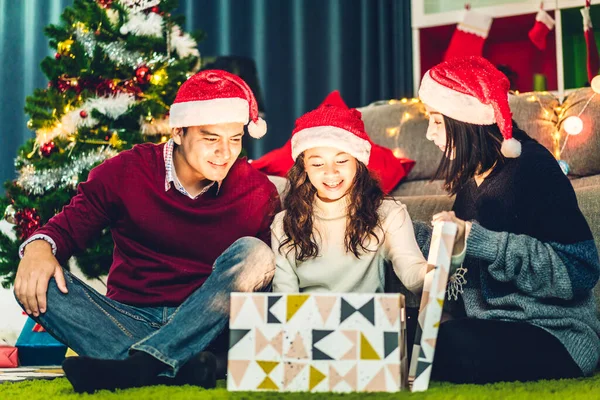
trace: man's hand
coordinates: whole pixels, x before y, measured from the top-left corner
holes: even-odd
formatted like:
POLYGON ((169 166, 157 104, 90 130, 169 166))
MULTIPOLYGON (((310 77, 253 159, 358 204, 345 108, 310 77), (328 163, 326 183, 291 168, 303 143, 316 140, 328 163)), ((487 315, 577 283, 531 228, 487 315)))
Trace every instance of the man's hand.
POLYGON ((457 234, 455 240, 453 251, 453 255, 460 254, 464 248, 465 242, 466 222, 456 217, 454 211, 446 211, 434 215, 432 219, 432 224, 435 224, 437 222, 454 222, 457 226, 457 234))
POLYGON ((14 289, 16 297, 23 305, 27 314, 33 314, 36 318, 41 313, 46 312, 47 302, 46 297, 49 280, 54 277, 60 291, 66 294, 68 292, 62 268, 53 254, 50 244, 43 240, 35 240, 27 245, 24 250, 24 255, 19 264, 15 280, 14 289))

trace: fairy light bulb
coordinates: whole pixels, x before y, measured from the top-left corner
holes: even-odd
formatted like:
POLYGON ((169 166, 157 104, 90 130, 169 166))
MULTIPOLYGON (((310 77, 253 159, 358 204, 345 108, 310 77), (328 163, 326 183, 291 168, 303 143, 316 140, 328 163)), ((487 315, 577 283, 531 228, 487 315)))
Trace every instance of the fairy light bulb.
POLYGON ((571 135, 577 135, 582 132, 583 128, 583 122, 580 117, 576 116, 571 116, 564 120, 564 128, 567 133, 571 135))

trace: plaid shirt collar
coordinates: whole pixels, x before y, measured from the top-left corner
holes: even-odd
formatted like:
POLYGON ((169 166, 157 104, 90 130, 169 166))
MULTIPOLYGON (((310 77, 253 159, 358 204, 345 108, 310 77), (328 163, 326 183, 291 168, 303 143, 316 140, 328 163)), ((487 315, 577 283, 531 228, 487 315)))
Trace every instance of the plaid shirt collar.
POLYGON ((171 138, 165 145, 163 150, 163 154, 165 166, 165 191, 168 191, 174 184, 176 190, 192 199, 196 199, 208 191, 212 187, 217 183, 217 196, 221 187, 221 182, 216 182, 214 181, 202 189, 202 190, 197 196, 193 196, 182 186, 177 177, 173 161, 174 142, 171 138))

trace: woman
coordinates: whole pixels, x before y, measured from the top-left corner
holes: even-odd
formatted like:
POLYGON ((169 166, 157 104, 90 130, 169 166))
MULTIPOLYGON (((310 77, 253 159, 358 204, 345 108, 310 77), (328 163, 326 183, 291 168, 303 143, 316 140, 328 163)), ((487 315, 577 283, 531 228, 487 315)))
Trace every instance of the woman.
MULTIPOLYGON (((600 329, 592 289, 598 280, 600 264, 590 229, 578 206, 572 186, 549 151, 518 128, 512 119, 508 101, 509 81, 492 64, 480 57, 454 58, 427 71, 422 81, 419 95, 431 116, 427 135, 445 154, 434 179, 443 179, 448 193, 456 195, 453 211, 436 215, 433 219, 454 221, 465 234, 467 247, 464 263, 466 283, 456 301, 449 300, 447 304, 451 319, 440 326, 432 374, 433 379, 465 383, 580 377, 592 374, 598 362, 600 351, 600 329)), ((415 223, 416 234, 423 251, 427 252, 431 231, 425 224, 415 223)))

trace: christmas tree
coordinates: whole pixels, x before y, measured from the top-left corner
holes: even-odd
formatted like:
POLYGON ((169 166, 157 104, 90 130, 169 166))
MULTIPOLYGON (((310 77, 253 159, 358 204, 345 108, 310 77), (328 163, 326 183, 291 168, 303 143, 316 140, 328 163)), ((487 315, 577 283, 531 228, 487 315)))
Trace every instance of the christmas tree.
MULTIPOLYGON (((4 218, 13 225, 14 237, 0 233, 0 275, 3 287, 9 287, 14 280, 19 261, 18 248, 34 231, 62 209, 76 193, 77 184, 85 180, 90 170, 104 160, 139 143, 167 141, 170 131, 168 121, 169 108, 180 85, 200 67, 200 55, 196 47, 203 33, 187 34, 182 29, 183 18, 170 15, 176 6, 176 0, 74 0, 73 6, 64 9, 60 24, 47 26, 45 32, 56 55, 42 60, 41 67, 49 82, 47 88, 35 90, 26 100, 25 112, 29 115, 28 128, 35 132, 35 136, 20 148, 15 161, 18 178, 5 184, 7 196, 0 200, 0 210, 6 210, 4 218)), ((77 264, 87 278, 93 279, 107 274, 112 261, 112 239, 108 227, 82 252, 74 255, 77 264)))

